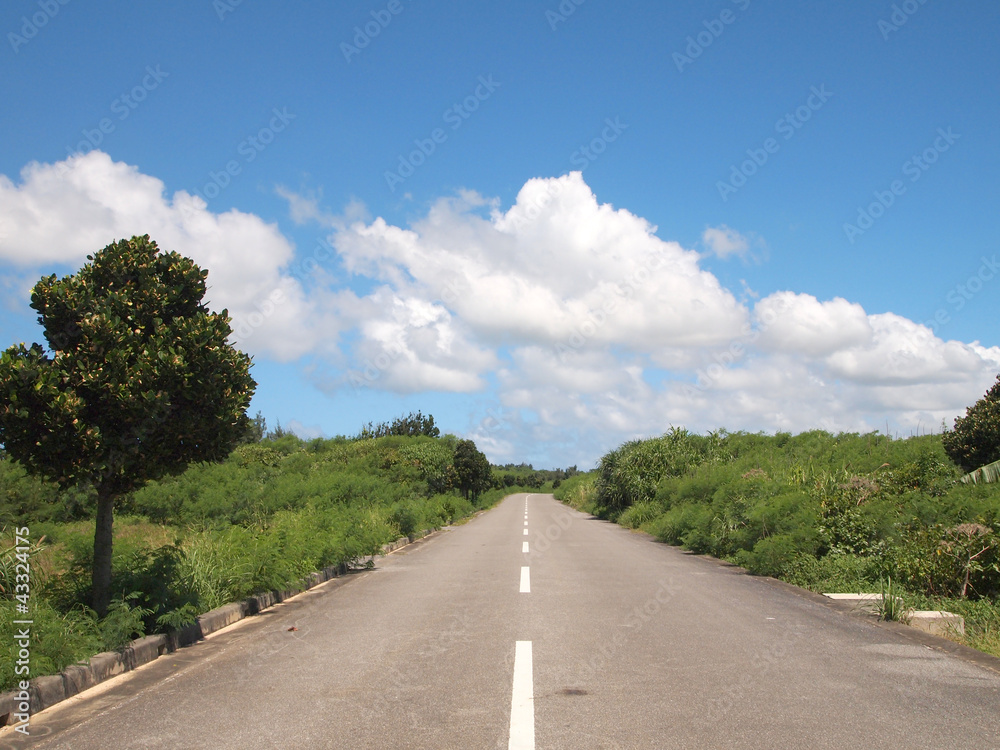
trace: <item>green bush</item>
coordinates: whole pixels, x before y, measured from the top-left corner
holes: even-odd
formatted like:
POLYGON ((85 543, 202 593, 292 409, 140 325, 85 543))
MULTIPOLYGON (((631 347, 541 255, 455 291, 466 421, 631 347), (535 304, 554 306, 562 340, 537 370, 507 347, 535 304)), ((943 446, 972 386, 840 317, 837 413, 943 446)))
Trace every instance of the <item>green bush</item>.
POLYGON ((735 562, 755 574, 780 577, 799 555, 795 538, 789 534, 777 534, 760 540, 755 544, 752 550, 739 550, 734 557, 735 562))
POLYGON ((736 561, 755 573, 782 576, 809 586, 857 586, 871 589, 889 578, 915 592, 947 596, 994 597, 1000 592, 1000 485, 964 485, 956 480, 962 473, 945 455, 941 436, 933 435, 896 441, 882 435, 830 434, 816 430, 795 436, 717 432, 703 438, 674 429, 663 437, 627 443, 603 457, 596 481, 596 513, 631 528, 643 527, 665 542, 736 561))
POLYGON ((648 522, 654 519, 662 513, 662 508, 653 501, 643 501, 634 504, 629 507, 619 516, 618 523, 628 528, 636 529, 648 522))
POLYGON ((596 472, 588 472, 574 475, 562 481, 558 488, 554 488, 554 494, 555 498, 583 512, 593 513, 596 509, 596 472))
POLYGON ((953 430, 943 435, 943 445, 949 456, 967 473, 982 466, 1000 460, 1000 375, 997 381, 977 403, 967 409, 965 417, 956 418, 953 430))
POLYGON ((27 615, 17 613, 14 602, 0 601, 0 691, 10 690, 24 676, 16 675, 18 647, 13 640, 17 627, 13 620, 31 619, 30 671, 29 677, 53 674, 104 649, 104 642, 95 619, 84 607, 61 613, 43 598, 33 596, 27 615))
POLYGON ((847 554, 829 554, 818 558, 812 555, 799 553, 786 563, 781 576, 790 583, 822 593, 863 593, 872 591, 872 583, 878 580, 884 571, 878 559, 847 554))

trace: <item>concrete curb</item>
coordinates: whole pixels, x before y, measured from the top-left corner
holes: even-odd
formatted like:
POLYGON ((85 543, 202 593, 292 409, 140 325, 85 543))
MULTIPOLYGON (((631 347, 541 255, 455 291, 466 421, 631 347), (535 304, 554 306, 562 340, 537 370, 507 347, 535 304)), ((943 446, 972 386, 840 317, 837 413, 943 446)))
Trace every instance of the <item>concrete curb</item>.
MULTIPOLYGON (((135 640, 121 652, 106 652, 95 655, 87 661, 69 666, 58 674, 37 677, 30 680, 26 701, 24 694, 17 690, 0 694, 0 728, 23 722, 18 719, 26 702, 28 715, 33 715, 117 675, 130 671, 155 660, 162 655, 196 643, 209 635, 250 616, 256 615, 275 605, 346 573, 348 569, 346 565, 337 565, 307 575, 301 585, 287 589, 263 592, 238 602, 227 604, 198 616, 196 621, 185 627, 162 634, 151 635, 135 640)), ((426 530, 384 545, 380 555, 386 555, 435 533, 435 530, 426 530)))

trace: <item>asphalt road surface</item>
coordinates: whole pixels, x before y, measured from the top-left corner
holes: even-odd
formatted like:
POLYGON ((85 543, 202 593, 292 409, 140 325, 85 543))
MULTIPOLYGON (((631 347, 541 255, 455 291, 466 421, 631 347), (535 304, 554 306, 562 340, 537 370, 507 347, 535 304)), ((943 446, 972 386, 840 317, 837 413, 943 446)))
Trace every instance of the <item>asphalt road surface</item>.
POLYGON ((295 599, 33 717, 27 740, 5 730, 0 746, 83 750, 229 748, 455 749, 524 748, 579 750, 603 748, 1000 748, 1000 673, 989 664, 931 647, 897 626, 886 627, 840 611, 790 587, 688 554, 562 506, 549 495, 514 495, 486 514, 380 559, 375 570, 337 579, 295 599))

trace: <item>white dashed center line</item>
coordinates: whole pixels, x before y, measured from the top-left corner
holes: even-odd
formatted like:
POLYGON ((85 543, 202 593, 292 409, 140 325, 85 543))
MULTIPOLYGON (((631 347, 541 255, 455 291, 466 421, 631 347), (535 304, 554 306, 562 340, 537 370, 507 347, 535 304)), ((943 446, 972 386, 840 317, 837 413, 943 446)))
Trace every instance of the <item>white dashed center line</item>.
POLYGON ((521 566, 520 589, 520 593, 530 593, 530 570, 528 566, 521 566))
POLYGON ((532 641, 516 641, 508 750, 534 750, 535 746, 534 730, 532 641))

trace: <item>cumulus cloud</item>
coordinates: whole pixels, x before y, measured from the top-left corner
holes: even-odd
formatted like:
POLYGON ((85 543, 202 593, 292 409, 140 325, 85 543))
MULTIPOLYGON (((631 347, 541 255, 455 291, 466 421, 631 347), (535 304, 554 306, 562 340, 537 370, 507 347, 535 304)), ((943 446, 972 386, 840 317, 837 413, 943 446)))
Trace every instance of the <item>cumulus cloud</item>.
POLYGON ((481 338, 494 343, 531 343, 541 345, 624 346, 638 351, 656 347, 714 345, 735 336, 747 319, 747 312, 713 275, 700 268, 698 254, 655 236, 656 227, 627 211, 600 204, 578 171, 557 179, 528 181, 506 213, 495 207, 488 219, 475 211, 484 201, 471 194, 437 202, 426 217, 404 230, 377 219, 369 224, 357 224, 330 237, 349 272, 377 277, 404 295, 439 300, 481 338))
MULTIPOLYGON (((599 201, 579 173, 527 180, 510 207, 468 190, 438 201, 408 226, 397 226, 353 203, 338 214, 322 206, 322 192, 300 193, 278 186, 294 223, 315 223, 329 232, 328 243, 316 251, 350 278, 347 282, 315 269, 304 284, 293 245, 276 225, 237 210, 213 214, 200 198, 179 190, 168 198, 161 181, 96 151, 52 165, 30 163, 15 181, 0 175, 0 250, 4 287, 24 296, 33 268, 82 263, 86 255, 118 238, 148 233, 166 250, 179 250, 209 269, 211 305, 231 309, 238 344, 271 359, 303 361, 313 383, 334 394, 361 387, 406 394, 432 391, 483 395, 502 416, 471 424, 469 433, 496 459, 520 460, 526 453, 596 460, 611 444, 681 425, 690 429, 871 430, 885 425, 934 428, 980 398, 1000 371, 1000 348, 943 340, 927 327, 892 313, 871 314, 843 297, 825 300, 787 290, 757 298, 747 287, 737 296, 701 265, 706 256, 658 235, 658 229, 640 216, 599 201)), ((701 244, 716 257, 746 256, 757 241, 724 226, 706 229, 701 244)))
POLYGON ((341 303, 341 313, 358 334, 358 341, 353 351, 354 364, 343 378, 332 381, 332 387, 339 388, 346 382, 355 388, 370 387, 405 393, 428 391, 473 392, 486 387, 482 374, 497 365, 495 353, 474 342, 441 304, 413 297, 403 297, 384 285, 368 296, 341 303))
POLYGON ((867 315, 861 305, 839 298, 823 302, 810 295, 790 292, 777 292, 757 302, 754 309, 754 317, 759 327, 761 348, 772 351, 795 352, 814 357, 866 344, 872 340, 873 331, 867 315))
MULTIPOLYGON (((790 291, 776 292, 747 305, 700 266, 701 255, 656 235, 657 228, 635 214, 599 202, 578 172, 558 178, 528 180, 509 209, 470 191, 435 203, 425 216, 402 228, 380 219, 352 224, 330 236, 349 272, 380 280, 395 302, 371 299, 371 323, 363 327, 361 350, 400 366, 382 385, 399 389, 402 377, 421 384, 429 378, 456 390, 476 389, 490 368, 496 367, 497 397, 506 411, 536 415, 533 420, 508 419, 504 436, 486 435, 499 450, 521 443, 537 443, 541 433, 559 426, 586 442, 591 434, 628 437, 659 432, 674 424, 702 430, 711 428, 797 430, 819 427, 834 430, 877 429, 888 420, 906 425, 934 425, 960 411, 987 388, 1000 364, 1000 350, 940 340, 927 328, 892 314, 869 315, 862 306, 839 297, 823 301, 790 291), (434 325, 444 324, 469 356, 452 358, 448 373, 421 372, 420 366, 439 356, 441 333, 426 337, 422 346, 391 345, 385 331, 406 338, 398 310, 419 310, 416 301, 432 306, 434 325)), ((702 240, 713 255, 747 254, 752 241, 723 225, 706 231, 702 240)))
POLYGON ((207 299, 214 309, 228 308, 234 319, 237 340, 251 351, 265 353, 280 359, 294 359, 316 344, 316 331, 307 323, 318 319, 298 281, 283 271, 293 257, 293 246, 274 224, 267 223, 255 215, 233 210, 219 214, 210 212, 202 199, 180 190, 168 199, 163 182, 125 163, 115 162, 104 152, 94 151, 53 164, 30 163, 21 171, 19 184, 0 174, 0 221, 6 229, 0 241, 0 259, 21 269, 49 267, 53 264, 83 265, 86 256, 117 240, 147 233, 164 250, 181 252, 209 270, 207 299))
POLYGON ((829 355, 828 360, 831 371, 838 376, 863 384, 884 385, 947 383, 981 372, 984 365, 995 367, 998 363, 996 347, 991 350, 954 341, 942 341, 928 327, 891 313, 868 316, 873 333, 871 340, 861 345, 845 347, 829 355))

